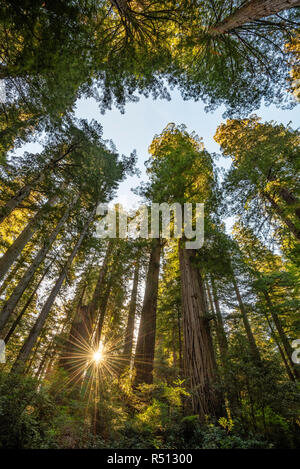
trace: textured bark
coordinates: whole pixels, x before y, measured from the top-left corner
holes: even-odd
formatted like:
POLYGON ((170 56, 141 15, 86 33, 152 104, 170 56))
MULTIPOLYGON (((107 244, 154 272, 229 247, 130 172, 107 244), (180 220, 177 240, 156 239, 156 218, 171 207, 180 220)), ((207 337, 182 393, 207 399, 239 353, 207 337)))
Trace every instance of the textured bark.
MULTIPOLYGON (((109 243, 103 263, 100 269, 96 285, 93 293, 92 302, 88 305, 83 305, 82 302, 83 294, 79 302, 75 316, 73 320, 64 354, 62 358, 61 364, 66 370, 70 369, 74 366, 74 362, 73 358, 75 355, 82 354, 83 348, 86 348, 90 346, 100 298, 103 288, 105 278, 108 266, 108 263, 112 249, 112 242, 109 243)), ((83 293, 84 295, 85 288, 84 287, 83 293)))
MULTIPOLYGON (((217 334, 219 345, 222 364, 224 365, 225 363, 228 350, 228 346, 227 339, 224 327, 223 318, 221 313, 217 291, 213 277, 211 275, 211 283, 212 287, 213 299, 215 307, 216 320, 217 324, 217 334)), ((209 287, 208 285, 208 289, 209 291, 209 287)))
POLYGON ((284 351, 276 334, 269 318, 265 311, 264 313, 265 317, 269 326, 271 333, 272 336, 277 346, 281 356, 286 369, 287 374, 290 380, 294 382, 295 380, 295 376, 294 376, 292 371, 286 358, 284 351))
POLYGON ((53 159, 47 164, 42 173, 36 175, 31 182, 23 186, 11 199, 7 201, 5 205, 0 208, 0 225, 4 220, 4 219, 10 215, 21 203, 25 198, 27 198, 35 186, 44 180, 46 173, 54 169, 56 165, 70 153, 77 145, 70 145, 66 152, 65 152, 57 158, 53 159))
POLYGON ((113 248, 113 244, 112 241, 109 241, 106 252, 104 260, 100 270, 97 282, 94 290, 92 299, 90 304, 88 307, 88 316, 86 320, 86 325, 85 329, 87 334, 84 338, 88 341, 92 338, 93 331, 97 317, 97 315, 101 294, 103 294, 103 288, 108 268, 108 265, 113 248))
POLYGON ((210 275, 213 294, 213 299, 210 292, 210 288, 207 280, 207 289, 208 295, 210 300, 211 308, 215 317, 217 338, 220 354, 220 359, 222 366, 221 372, 223 381, 224 381, 226 390, 225 395, 228 401, 232 417, 233 416, 238 416, 240 412, 240 401, 238 391, 238 384, 236 378, 229 373, 228 372, 228 345, 226 333, 224 329, 223 319, 221 313, 217 291, 214 280, 210 275))
POLYGON ((125 337, 124 349, 123 352, 124 366, 129 366, 131 362, 133 345, 134 327, 137 302, 137 298, 139 277, 139 264, 138 259, 135 263, 134 275, 133 280, 133 284, 129 308, 125 337))
POLYGON ((23 345, 11 371, 22 370, 31 352, 33 347, 41 332, 49 314, 52 306, 67 275, 69 267, 70 267, 76 255, 87 232, 90 223, 95 214, 96 209, 94 209, 86 221, 83 229, 73 248, 73 249, 63 268, 44 305, 27 339, 23 345))
POLYGON ((262 192, 262 196, 268 200, 268 201, 271 205, 274 211, 282 220, 286 225, 291 233, 299 240, 300 240, 300 229, 298 229, 292 221, 285 215, 284 211, 271 196, 271 195, 265 192, 262 192))
POLYGON ((242 318, 244 326, 248 340, 251 354, 253 359, 257 364, 261 364, 261 359, 259 351, 252 331, 246 310, 240 294, 240 293, 236 280, 236 279, 234 274, 232 270, 232 281, 234 288, 236 296, 242 316, 242 318))
POLYGON ((4 281, 2 283, 0 289, 0 296, 6 290, 8 286, 15 277, 18 271, 22 266, 23 264, 23 260, 21 256, 18 261, 19 262, 16 262, 14 266, 6 277, 4 281))
POLYGON ((109 300, 112 287, 112 278, 110 278, 108 282, 99 305, 99 315, 98 322, 96 330, 95 337, 94 341, 96 345, 97 348, 99 344, 101 339, 101 338, 104 322, 106 315, 108 302, 109 300))
POLYGON ((4 342, 7 344, 10 338, 21 321, 28 307, 32 301, 40 285, 49 271, 50 265, 48 265, 46 269, 44 271, 40 279, 23 307, 7 333, 4 338, 4 342))
POLYGON ((284 188, 279 188, 278 191, 278 193, 283 200, 285 201, 288 206, 294 209, 294 214, 295 212, 296 217, 300 219, 300 202, 288 189, 284 188))
POLYGON ((300 6, 300 0, 249 0, 246 4, 239 8, 232 14, 230 15, 221 22, 209 28, 209 33, 212 35, 218 35, 227 33, 243 25, 278 13, 283 10, 289 9, 300 6))
POLYGON ((279 335, 281 341, 285 351, 288 358, 289 364, 294 374, 297 379, 300 379, 300 366, 296 364, 292 361, 293 348, 292 348, 283 328, 279 317, 275 311, 271 301, 271 299, 268 293, 264 291, 264 295, 270 312, 275 325, 279 335))
POLYGON ((146 281, 145 291, 138 336, 134 362, 134 366, 136 371, 134 382, 135 387, 143 383, 152 384, 153 380, 153 367, 155 347, 156 323, 156 318, 159 276, 161 245, 160 240, 154 239, 153 242, 150 257, 146 281))
POLYGON ((181 283, 183 316, 184 352, 184 368, 186 377, 188 378, 191 391, 193 412, 197 413, 203 422, 207 416, 218 416, 223 415, 223 399, 216 386, 218 380, 216 362, 213 347, 210 328, 209 319, 206 309, 204 294, 205 294, 202 280, 198 270, 193 264, 193 260, 195 255, 195 251, 184 249, 180 244, 179 252, 181 283))
POLYGON ((13 243, 7 250, 0 260, 0 279, 3 278, 11 266, 17 259, 26 245, 37 231, 39 228, 41 219, 45 212, 45 210, 53 206, 58 200, 58 196, 54 196, 41 208, 29 222, 17 238, 13 243))
POLYGON ((1 312, 0 319, 0 334, 2 331, 14 310, 22 295, 29 284, 37 269, 45 257, 52 244, 55 240, 58 234, 64 225, 70 213, 71 209, 77 201, 77 197, 75 202, 65 210, 65 212, 56 226, 36 255, 34 259, 14 289, 9 298, 4 305, 1 312))
POLYGON ((177 312, 177 321, 178 333, 178 337, 179 357, 179 372, 180 376, 183 376, 184 374, 184 365, 183 361, 182 344, 182 335, 181 318, 180 311, 178 307, 177 312))
POLYGON ((6 217, 10 215, 13 211, 14 209, 18 207, 23 200, 28 197, 32 189, 32 186, 33 185, 29 184, 24 186, 19 190, 17 194, 8 201, 7 201, 5 205, 1 207, 0 212, 0 224, 4 221, 6 217))
POLYGON ((44 355, 38 367, 37 371, 34 376, 37 379, 39 379, 42 374, 44 369, 45 369, 47 362, 49 362, 49 352, 50 352, 52 347, 53 347, 54 342, 53 338, 50 343, 48 345, 44 353, 44 355))

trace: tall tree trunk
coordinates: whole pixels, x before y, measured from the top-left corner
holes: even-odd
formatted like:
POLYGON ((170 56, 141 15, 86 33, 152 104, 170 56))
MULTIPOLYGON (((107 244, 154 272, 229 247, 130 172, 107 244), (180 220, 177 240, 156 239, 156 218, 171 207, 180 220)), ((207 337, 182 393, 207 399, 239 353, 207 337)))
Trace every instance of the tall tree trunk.
POLYGON ((32 301, 40 285, 44 279, 47 274, 52 263, 47 266, 42 275, 36 286, 23 307, 7 333, 4 338, 4 342, 7 344, 10 338, 21 321, 28 307, 32 301))
POLYGON ((294 223, 285 215, 284 211, 271 196, 271 195, 266 192, 262 192, 262 196, 267 199, 269 203, 270 203, 275 213, 285 223, 291 233, 299 240, 300 240, 300 229, 296 227, 294 223))
POLYGON ((232 271, 232 281, 234 288, 236 296, 242 316, 242 318, 244 326, 248 340, 251 354, 253 359, 257 364, 261 364, 261 359, 259 351, 254 337, 245 307, 240 294, 239 288, 237 284, 234 272, 232 271))
POLYGON ((99 344, 101 339, 102 331, 107 310, 108 300, 109 300, 112 287, 112 279, 111 277, 108 281, 107 285, 100 302, 99 309, 99 317, 95 335, 94 342, 96 344, 96 348, 99 344))
POLYGON ((21 203, 24 199, 28 197, 30 193, 32 188, 31 184, 27 184, 20 189, 16 195, 12 197, 9 201, 7 201, 5 205, 1 207, 0 212, 0 224, 4 221, 6 217, 8 217, 21 203))
POLYGON ((249 0, 246 4, 242 6, 235 11, 221 22, 209 28, 209 33, 214 36, 230 32, 235 29, 248 23, 276 14, 283 10, 289 9, 300 6, 300 0, 249 0))
MULTIPOLYGON (((228 346, 226 334, 225 332, 223 318, 221 313, 217 291, 215 284, 214 278, 211 276, 211 280, 213 299, 215 307, 215 311, 217 323, 217 335, 219 344, 222 363, 223 365, 225 364, 228 350, 228 346)), ((209 290, 209 286, 208 284, 208 288, 209 290)))
POLYGON ((208 295, 210 300, 211 308, 215 317, 217 338, 220 354, 220 359, 222 366, 221 372, 223 380, 225 384, 225 396, 228 401, 231 413, 234 416, 238 416, 240 408, 238 388, 238 384, 236 378, 230 374, 228 374, 228 345, 226 333, 224 329, 223 319, 221 313, 217 291, 214 279, 212 275, 210 275, 213 295, 213 299, 210 291, 210 287, 207 280, 207 287, 208 295))
POLYGON ((161 245, 161 240, 153 239, 146 282, 144 298, 140 322, 136 349, 134 363, 134 367, 136 371, 134 382, 134 388, 143 383, 152 384, 153 380, 153 367, 155 346, 156 324, 156 318, 159 276, 161 245))
POLYGON ((46 175, 49 170, 51 170, 75 148, 76 148, 76 145, 69 145, 68 150, 57 158, 52 159, 46 166, 43 170, 43 172, 38 174, 34 177, 32 181, 22 187, 11 199, 7 201, 5 205, 0 208, 0 225, 4 220, 4 219, 10 215, 21 203, 25 198, 27 198, 35 186, 44 180, 46 175))
POLYGON ((9 318, 21 297, 23 293, 29 284, 37 269, 45 257, 52 244, 55 240, 58 234, 64 225, 69 216, 71 210, 79 198, 77 197, 73 204, 66 209, 63 215, 53 231, 38 252, 30 265, 4 305, 1 312, 0 319, 0 332, 2 332, 9 318))
POLYGON ((42 330, 46 320, 50 312, 52 306, 67 275, 69 269, 77 253, 86 234, 90 224, 95 214, 96 207, 91 213, 86 221, 83 229, 73 248, 73 249, 62 270, 55 284, 52 289, 50 294, 39 315, 27 339, 23 345, 17 358, 12 368, 12 371, 21 370, 26 362, 31 352, 34 345, 42 330))
MULTIPOLYGON (((67 371, 71 371, 72 367, 73 349, 79 346, 78 345, 79 334, 77 332, 77 323, 80 316, 80 312, 83 305, 85 293, 88 285, 88 281, 86 278, 83 285, 79 285, 79 298, 76 305, 75 314, 72 321, 70 330, 68 336, 68 338, 63 345, 59 362, 59 366, 67 371)), ((88 275, 89 270, 85 273, 88 275)))
POLYGON ((74 362, 74 357, 77 357, 81 362, 81 355, 85 361, 84 350, 88 350, 91 346, 92 335, 99 303, 100 297, 103 292, 103 286, 108 267, 109 260, 113 246, 111 241, 110 241, 101 267, 99 273, 96 285, 94 290, 92 299, 90 305, 82 305, 82 296, 79 302, 75 316, 73 320, 67 343, 64 354, 61 361, 62 366, 67 370, 71 370, 76 367, 76 362, 74 362))
POLYGON ((183 361, 182 344, 182 336, 181 317, 180 310, 181 309, 177 308, 177 321, 178 333, 178 337, 179 363, 179 370, 180 376, 183 376, 184 374, 184 365, 183 361))
POLYGON ((135 318, 137 302, 137 298, 139 277, 139 260, 136 260, 135 263, 133 283, 129 308, 127 323, 125 335, 125 340, 123 354, 124 366, 130 366, 131 361, 132 357, 133 341, 134 331, 135 318))
POLYGON ((58 195, 55 195, 41 208, 29 222, 17 238, 13 243, 7 250, 0 260, 0 279, 3 278, 11 266, 17 259, 26 245, 37 231, 40 225, 40 221, 45 212, 45 209, 52 207, 56 203, 58 199, 58 195))
POLYGON ((8 275, 7 275, 5 279, 2 283, 0 289, 0 296, 4 292, 13 279, 15 279, 15 277, 19 269, 22 267, 23 261, 22 256, 15 264, 15 265, 8 275))
POLYGON ((38 380, 43 371, 45 367, 46 363, 49 359, 49 353, 54 344, 54 340, 52 339, 48 345, 45 351, 42 359, 34 376, 38 380))
POLYGON ((184 362, 185 374, 189 381, 191 391, 193 412, 197 413, 203 422, 207 416, 218 416, 223 415, 223 399, 217 389, 218 376, 210 329, 209 318, 206 309, 203 282, 198 270, 193 264, 193 260, 195 256, 195 251, 184 249, 180 242, 179 247, 179 254, 182 298, 183 318, 184 350, 184 362))
POLYGON ((267 313, 265 311, 264 314, 270 329, 271 335, 273 338, 277 346, 281 356, 286 369, 287 374, 289 378, 291 381, 295 382, 295 378, 287 360, 284 352, 275 332, 267 313))
POLYGON ((296 217, 300 219, 300 201, 287 189, 283 187, 282 187, 278 189, 278 193, 282 199, 286 202, 286 204, 294 209, 294 214, 295 212, 296 217))
POLYGON ((96 285, 94 290, 92 299, 90 304, 88 307, 88 316, 86 319, 86 324, 85 329, 86 333, 84 339, 89 342, 92 338, 94 328, 97 317, 97 313, 101 296, 103 293, 103 288, 110 258, 113 248, 113 241, 109 240, 104 260, 101 267, 96 285))
POLYGON ((294 363, 292 359, 293 349, 291 346, 289 341, 283 329, 280 319, 275 311, 271 301, 271 299, 268 293, 269 292, 264 291, 264 295, 270 312, 275 325, 287 356, 291 369, 292 369, 295 376, 299 381, 300 377, 300 366, 294 363))

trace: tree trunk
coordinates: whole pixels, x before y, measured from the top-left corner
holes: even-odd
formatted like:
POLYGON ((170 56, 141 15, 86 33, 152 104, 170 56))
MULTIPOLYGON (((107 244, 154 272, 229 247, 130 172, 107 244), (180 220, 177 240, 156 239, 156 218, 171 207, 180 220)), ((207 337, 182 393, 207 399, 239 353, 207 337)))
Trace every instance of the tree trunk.
POLYGON ((108 268, 109 261, 113 247, 113 242, 110 240, 108 244, 104 260, 101 268, 99 274, 97 282, 94 290, 92 299, 90 304, 88 307, 88 316, 86 320, 86 324, 85 328, 86 332, 84 339, 89 342, 92 338, 94 328, 97 317, 97 313, 101 296, 103 292, 103 287, 108 268))
POLYGON ((31 352, 34 345, 42 330, 46 320, 50 312, 52 306, 67 275, 69 267, 70 267, 77 253, 86 234, 91 221, 95 214, 96 208, 95 208, 86 221, 83 229, 73 248, 73 249, 62 270, 52 290, 37 319, 27 339, 23 345, 11 371, 22 370, 31 352))
POLYGON ((46 364, 49 359, 49 352, 50 352, 52 347, 53 347, 54 342, 53 338, 48 345, 44 353, 44 355, 38 367, 37 371, 34 376, 35 378, 35 379, 39 380, 40 376, 41 376, 46 364))
POLYGON ((54 196, 41 208, 29 222, 17 238, 13 243, 7 250, 0 260, 0 279, 3 278, 11 266, 17 259, 26 245, 37 231, 39 228, 39 224, 40 220, 46 209, 51 207, 58 201, 58 196, 54 196))
POLYGON ((34 187, 38 184, 44 180, 47 171, 54 169, 58 162, 65 158, 77 145, 70 145, 66 152, 65 152, 57 158, 50 161, 46 166, 41 174, 37 174, 30 183, 23 186, 11 199, 7 201, 5 205, 0 208, 0 225, 4 220, 4 219, 10 215, 21 203, 24 199, 28 197, 34 187))
POLYGON ((133 284, 130 301, 128 317, 125 335, 125 340, 123 354, 124 366, 130 366, 132 356, 133 342, 134 330, 135 318, 137 302, 138 286, 139 276, 139 260, 135 260, 135 264, 133 282, 133 284))
POLYGON ((106 288, 103 294, 102 299, 100 302, 99 311, 99 318, 98 322, 94 341, 96 345, 96 347, 98 347, 100 342, 105 318, 106 316, 107 306, 111 291, 112 287, 112 279, 111 277, 108 281, 106 288))
POLYGON ((232 281, 241 313, 243 322, 248 340, 250 348, 250 351, 254 361, 258 364, 261 364, 261 360, 259 351, 251 328, 246 310, 240 294, 240 293, 236 280, 233 270, 232 273, 232 281))
POLYGON ((181 316, 179 308, 177 308, 177 321, 178 333, 178 337, 179 363, 179 372, 180 376, 183 376, 184 374, 184 369, 182 348, 182 333, 181 320, 181 316))
POLYGON ((44 279, 48 272, 51 265, 50 263, 44 271, 40 279, 23 307, 7 333, 4 338, 4 342, 7 344, 10 338, 19 324, 23 317, 28 307, 32 301, 40 285, 44 279))
POLYGON ((275 325, 287 356, 291 369, 292 369, 295 376, 299 381, 300 377, 300 369, 299 365, 295 364, 292 360, 293 349, 290 344, 288 339, 283 329, 280 319, 275 311, 271 301, 271 299, 268 293, 269 292, 264 291, 264 295, 270 312, 275 325))
POLYGON ((0 225, 5 219, 5 218, 9 216, 20 204, 26 197, 28 197, 31 191, 32 187, 30 184, 29 184, 22 187, 15 196, 10 199, 5 205, 1 207, 0 212, 0 225))
MULTIPOLYGON (((223 366, 225 365, 227 353, 228 351, 228 346, 226 334, 225 332, 223 320, 220 308, 218 295, 213 277, 211 275, 211 283, 212 287, 213 299, 215 307, 216 320, 217 324, 217 334, 219 345, 221 357, 221 359, 223 366)), ((208 286, 208 291, 209 289, 209 284, 208 286)))
POLYGON ((287 374, 290 380, 294 382, 295 382, 295 376, 294 376, 292 371, 286 358, 284 351, 281 346, 280 342, 277 337, 270 320, 267 313, 265 312, 264 311, 264 315, 266 319, 270 329, 271 335, 273 338, 278 348, 284 364, 286 369, 287 374))
POLYGON ((287 205, 293 208, 294 208, 294 212, 297 218, 300 219, 300 203, 298 199, 287 189, 283 187, 278 189, 278 193, 282 199, 286 202, 287 205))
POLYGON ((159 276, 161 245, 160 240, 154 239, 152 245, 146 282, 144 298, 141 316, 135 356, 134 363, 134 367, 136 371, 134 382, 134 388, 143 383, 153 384, 153 367, 155 347, 156 323, 156 318, 159 276))
POLYGON ((206 310, 203 283, 198 270, 193 264, 193 260, 195 255, 195 251, 184 249, 180 244, 179 249, 183 318, 184 350, 184 368, 186 377, 188 378, 191 391, 193 412, 197 413, 202 421, 205 421, 206 416, 213 416, 215 417, 223 415, 223 400, 221 395, 216 386, 218 379, 216 362, 213 347, 209 322, 209 318, 206 310))
POLYGON ((29 284, 37 269, 45 257, 52 244, 55 240, 58 234, 68 218, 69 215, 72 208, 78 199, 78 196, 72 205, 67 208, 64 213, 57 225, 36 255, 34 259, 15 288, 14 289, 9 298, 4 305, 1 312, 0 321, 0 332, 2 332, 9 318, 21 297, 23 293, 29 284))
POLYGON ((18 262, 16 262, 14 267, 6 277, 4 281, 2 283, 0 289, 0 296, 5 291, 8 286, 15 277, 19 269, 22 267, 23 261, 22 257, 20 258, 19 258, 18 262))
POLYGON ((286 225, 291 233, 299 240, 300 240, 300 229, 298 229, 292 221, 288 218, 286 216, 283 210, 271 196, 271 195, 263 191, 262 196, 265 198, 269 201, 271 205, 274 210, 275 214, 277 214, 286 225))
POLYGON ((220 309, 216 286, 212 275, 210 275, 214 300, 212 298, 208 281, 207 282, 207 287, 208 295, 210 300, 211 308, 215 317, 216 321, 216 328, 217 338, 220 354, 220 359, 222 366, 222 371, 221 369, 222 376, 225 386, 226 391, 224 396, 227 398, 232 416, 239 416, 240 404, 238 389, 238 384, 236 378, 229 373, 228 372, 228 346, 227 337, 224 328, 223 320, 220 309))
MULTIPOLYGON (((92 302, 88 305, 82 305, 82 297, 79 303, 73 320, 66 347, 64 357, 62 357, 62 365, 67 371, 72 369, 77 365, 74 362, 74 357, 77 357, 81 362, 81 358, 84 354, 84 350, 88 350, 91 346, 91 342, 96 315, 103 286, 108 266, 108 263, 112 248, 112 242, 110 241, 108 245, 104 260, 98 276, 97 282, 93 294, 92 302)), ((84 356, 82 360, 86 360, 84 356)))
POLYGON ((128 0, 110 0, 110 2, 119 12, 121 16, 126 16, 130 10, 130 8, 128 0))
POLYGON ((237 9, 234 13, 230 15, 221 22, 209 28, 208 32, 212 35, 216 36, 221 34, 228 33, 245 24, 250 23, 275 14, 283 10, 289 9, 300 6, 300 0, 249 0, 246 4, 237 9))

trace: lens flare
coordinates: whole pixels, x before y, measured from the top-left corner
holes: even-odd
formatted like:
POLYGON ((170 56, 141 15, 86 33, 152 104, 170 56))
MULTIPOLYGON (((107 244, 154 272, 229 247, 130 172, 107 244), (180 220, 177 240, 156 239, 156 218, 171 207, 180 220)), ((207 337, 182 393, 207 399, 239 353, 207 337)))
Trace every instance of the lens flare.
POLYGON ((103 359, 103 354, 101 350, 100 349, 96 351, 93 354, 93 359, 96 364, 99 364, 103 359))

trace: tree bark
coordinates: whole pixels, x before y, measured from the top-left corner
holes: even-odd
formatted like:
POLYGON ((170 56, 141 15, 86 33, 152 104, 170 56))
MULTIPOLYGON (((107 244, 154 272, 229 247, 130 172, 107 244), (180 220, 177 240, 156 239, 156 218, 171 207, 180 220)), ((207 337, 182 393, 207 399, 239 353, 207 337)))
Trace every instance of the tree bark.
POLYGON ((154 239, 152 245, 146 281, 145 291, 138 336, 134 362, 134 367, 136 371, 134 382, 134 388, 143 383, 153 384, 153 367, 155 347, 156 323, 156 318, 159 276, 161 245, 160 240, 154 239))
POLYGON ((19 269, 22 268, 23 261, 22 257, 17 261, 19 262, 16 262, 14 267, 6 277, 5 279, 2 283, 0 289, 0 296, 5 291, 8 286, 15 277, 19 269))
POLYGON ((9 318, 25 290, 29 284, 37 269, 45 257, 52 244, 68 218, 72 208, 75 204, 78 199, 78 196, 70 207, 66 209, 63 215, 57 225, 48 238, 44 244, 39 250, 31 264, 28 268, 11 294, 9 298, 4 305, 1 312, 0 321, 0 333, 2 332, 9 318))
POLYGON ((228 401, 232 417, 233 416, 239 416, 240 404, 238 389, 238 385, 237 381, 235 377, 228 373, 228 343, 226 333, 224 329, 223 319, 221 313, 217 291, 214 279, 211 274, 211 282, 214 301, 211 296, 210 289, 208 281, 207 282, 207 289, 211 304, 211 308, 214 313, 216 320, 216 328, 217 338, 220 354, 220 360, 222 365, 222 369, 221 371, 223 380, 225 384, 225 395, 228 401))
POLYGON ((181 316, 179 308, 177 308, 177 318, 178 336, 178 340, 179 360, 179 372, 180 376, 183 376, 184 374, 184 369, 182 348, 182 333, 181 320, 181 316))
POLYGON ((249 0, 246 4, 237 9, 237 10, 226 18, 221 22, 209 28, 208 32, 214 36, 230 32, 243 25, 278 13, 283 10, 294 8, 300 6, 300 0, 249 0))
POLYGON ((278 193, 282 199, 286 202, 286 204, 294 209, 294 212, 297 218, 300 219, 300 203, 298 199, 287 189, 283 187, 282 187, 278 189, 278 193))
POLYGON ((34 345, 42 330, 46 320, 50 312, 52 306, 67 275, 69 267, 70 267, 77 253, 86 234, 91 221, 95 214, 97 208, 94 208, 86 221, 83 229, 73 248, 73 249, 62 270, 55 284, 52 289, 50 294, 39 315, 27 339, 23 345, 17 358, 12 368, 12 371, 22 370, 31 352, 34 345))
POLYGON ((236 280, 234 272, 232 270, 232 281, 234 288, 236 296, 242 316, 242 318, 244 326, 248 340, 251 354, 253 359, 255 363, 260 364, 261 364, 261 359, 259 351, 253 334, 245 307, 241 297, 239 289, 236 280))
POLYGON ((271 195, 266 192, 262 192, 262 196, 268 200, 272 207, 274 211, 281 219, 286 225, 291 233, 300 241, 300 229, 298 229, 292 221, 288 218, 286 216, 283 210, 271 196, 271 195))
POLYGON ((32 189, 31 183, 22 187, 15 196, 10 199, 2 208, 1 206, 0 215, 0 225, 5 219, 5 218, 9 216, 20 204, 26 197, 28 197, 32 189))
POLYGON ((179 244, 179 252, 183 316, 184 354, 184 369, 186 377, 188 378, 191 391, 193 412, 197 413, 203 422, 207 416, 217 417, 223 415, 223 398, 217 388, 218 379, 216 362, 213 347, 210 328, 209 319, 206 309, 203 282, 198 270, 193 264, 193 260, 195 256, 195 251, 185 249, 179 244))
POLYGON ((36 175, 31 182, 23 186, 11 199, 7 201, 5 205, 0 208, 0 224, 18 207, 25 198, 27 198, 35 186, 44 180, 46 172, 55 168, 56 165, 70 153, 78 145, 70 145, 67 150, 61 155, 57 158, 53 159, 47 164, 42 173, 36 175))
POLYGON ((283 349, 277 337, 270 320, 267 313, 265 312, 264 311, 264 315, 266 319, 269 326, 271 332, 271 336, 272 336, 277 346, 281 356, 286 369, 287 374, 289 378, 292 382, 295 382, 295 378, 287 360, 283 349))
MULTIPOLYGON (((223 318, 221 313, 217 291, 215 284, 214 278, 211 276, 211 280, 213 299, 215 307, 216 320, 217 324, 217 333, 222 363, 224 367, 225 364, 228 351, 228 346, 226 334, 225 332, 223 318)), ((208 288, 209 290, 209 286, 208 284, 208 288)))
POLYGON ((4 338, 4 342, 7 344, 10 338, 19 324, 23 317, 28 307, 32 301, 40 285, 44 279, 48 272, 51 264, 50 263, 44 271, 40 279, 23 307, 7 333, 4 338))
POLYGON ((26 245, 37 231, 39 228, 39 223, 43 214, 44 214, 45 210, 51 207, 56 203, 58 199, 58 195, 55 195, 41 208, 29 222, 17 238, 13 243, 7 250, 0 260, 0 279, 3 278, 11 266, 17 259, 26 245))
POLYGON ((128 317, 125 335, 125 340, 123 354, 124 366, 130 366, 131 361, 132 357, 133 341, 134 331, 135 318, 137 302, 137 298, 139 277, 139 260, 136 260, 135 263, 133 283, 129 308, 128 317))
POLYGON ((264 291, 264 295, 270 312, 275 325, 279 335, 281 341, 287 356, 291 369, 292 369, 295 376, 299 381, 300 377, 300 369, 299 365, 295 364, 292 360, 293 349, 290 344, 288 339, 283 329, 280 319, 275 311, 271 301, 271 299, 268 293, 269 292, 264 291))
POLYGON ((112 242, 110 241, 101 267, 99 273, 96 285, 93 293, 92 302, 88 305, 82 305, 82 297, 79 303, 73 320, 66 347, 64 356, 61 361, 63 368, 70 371, 74 366, 74 357, 77 356, 83 355, 83 350, 91 347, 91 342, 96 315, 99 304, 99 300, 102 292, 105 278, 108 266, 108 263, 112 249, 112 242))
POLYGON ((86 328, 85 326, 86 333, 84 337, 86 341, 90 341, 92 337, 96 319, 97 319, 97 313, 101 296, 103 292, 103 287, 108 268, 108 265, 113 247, 111 239, 108 244, 104 260, 101 268, 99 274, 97 282, 94 290, 92 299, 90 304, 88 307, 88 316, 86 319, 86 328))
POLYGON ((96 347, 98 347, 100 343, 104 321, 106 316, 107 306, 111 291, 112 287, 112 279, 111 277, 108 281, 106 288, 103 294, 102 299, 100 302, 99 311, 99 318, 98 322, 94 341, 96 345, 96 347))

